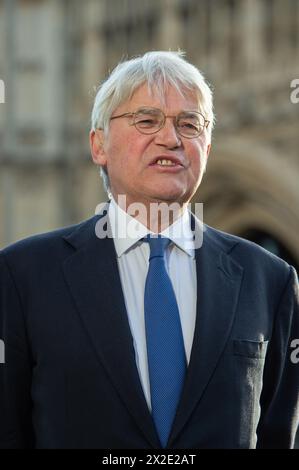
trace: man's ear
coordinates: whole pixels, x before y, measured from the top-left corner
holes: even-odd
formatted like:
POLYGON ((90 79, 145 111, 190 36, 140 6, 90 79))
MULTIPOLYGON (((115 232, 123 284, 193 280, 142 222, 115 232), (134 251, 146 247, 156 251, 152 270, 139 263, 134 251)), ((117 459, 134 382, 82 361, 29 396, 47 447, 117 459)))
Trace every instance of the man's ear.
POLYGON ((95 164, 103 166, 105 166, 107 162, 106 154, 104 150, 104 131, 100 129, 95 129, 97 130, 91 130, 89 135, 89 139, 92 158, 95 164))
POLYGON ((203 174, 205 174, 207 169, 207 165, 208 159, 210 152, 211 148, 211 144, 209 144, 207 145, 206 154, 206 158, 204 163, 204 167, 203 174))
POLYGON ((207 160, 211 149, 211 145, 210 143, 207 147, 207 160))

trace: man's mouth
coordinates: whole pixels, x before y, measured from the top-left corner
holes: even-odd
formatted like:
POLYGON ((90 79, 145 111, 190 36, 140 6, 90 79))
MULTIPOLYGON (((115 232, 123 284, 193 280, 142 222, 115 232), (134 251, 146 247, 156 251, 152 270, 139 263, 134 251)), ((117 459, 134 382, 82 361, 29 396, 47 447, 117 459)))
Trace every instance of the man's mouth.
POLYGON ((176 164, 176 163, 171 161, 171 160, 164 159, 161 159, 157 160, 156 164, 163 166, 175 166, 176 164))
POLYGON ((166 158, 158 157, 149 165, 152 166, 171 167, 179 167, 183 168, 184 167, 180 160, 174 157, 166 158))

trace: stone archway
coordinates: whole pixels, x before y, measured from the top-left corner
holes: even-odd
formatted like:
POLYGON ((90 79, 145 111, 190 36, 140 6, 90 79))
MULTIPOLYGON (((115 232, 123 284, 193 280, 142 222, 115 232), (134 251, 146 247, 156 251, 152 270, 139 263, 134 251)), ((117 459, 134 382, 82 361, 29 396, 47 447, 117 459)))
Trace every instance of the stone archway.
POLYGON ((280 242, 299 266, 299 210, 299 198, 298 171, 287 158, 274 150, 250 140, 234 138, 223 140, 221 146, 215 144, 208 164, 207 173, 193 200, 204 202, 204 220, 207 224, 230 233, 241 235, 252 229, 267 233, 280 242))

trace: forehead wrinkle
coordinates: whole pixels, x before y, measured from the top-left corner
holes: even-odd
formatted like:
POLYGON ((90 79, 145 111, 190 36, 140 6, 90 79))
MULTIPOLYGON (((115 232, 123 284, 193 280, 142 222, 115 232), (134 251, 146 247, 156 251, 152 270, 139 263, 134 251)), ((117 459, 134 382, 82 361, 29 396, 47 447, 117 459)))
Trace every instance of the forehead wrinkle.
POLYGON ((148 81, 147 86, 149 96, 155 99, 158 99, 164 107, 168 106, 167 100, 167 96, 169 93, 170 89, 174 89, 181 97, 186 99, 190 98, 190 94, 194 94, 196 96, 195 90, 187 88, 186 86, 178 87, 177 83, 163 82, 159 81, 151 83, 148 81))
POLYGON ((161 103, 163 107, 167 109, 172 104, 167 102, 167 95, 171 88, 176 90, 180 96, 188 101, 190 98, 196 102, 196 106, 192 106, 192 111, 198 111, 203 112, 203 108, 199 91, 193 88, 187 88, 186 86, 178 87, 176 83, 173 84, 169 82, 163 83, 163 88, 159 87, 159 83, 154 83, 152 84, 148 83, 148 91, 149 95, 153 98, 157 98, 161 103))
POLYGON ((143 82, 134 92, 129 95, 131 96, 119 106, 119 112, 128 111, 127 106, 129 106, 129 111, 135 111, 140 108, 153 107, 161 110, 166 114, 172 111, 172 102, 171 98, 167 98, 172 89, 180 95, 183 98, 187 101, 193 101, 192 105, 188 105, 188 103, 180 109, 176 110, 176 114, 185 110, 203 111, 198 91, 195 89, 190 89, 186 87, 178 88, 175 84, 167 83, 161 89, 158 83, 143 82), (147 94, 143 103, 140 102, 138 106, 132 105, 132 101, 136 95, 144 86, 147 94), (148 98, 157 102, 152 103, 148 102, 148 98))

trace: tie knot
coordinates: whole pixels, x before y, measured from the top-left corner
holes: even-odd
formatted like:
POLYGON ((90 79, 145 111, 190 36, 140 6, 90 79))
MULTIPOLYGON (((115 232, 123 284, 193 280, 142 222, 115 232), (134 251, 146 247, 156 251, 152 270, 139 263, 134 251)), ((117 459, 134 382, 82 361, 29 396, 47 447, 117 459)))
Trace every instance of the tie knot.
POLYGON ((150 260, 155 257, 164 257, 165 250, 168 245, 170 244, 171 240, 168 238, 164 237, 160 235, 156 236, 151 236, 149 233, 145 238, 144 240, 149 243, 150 249, 150 260))

